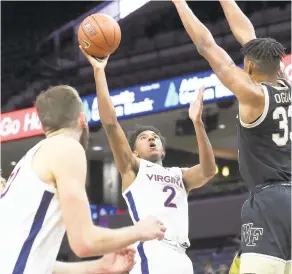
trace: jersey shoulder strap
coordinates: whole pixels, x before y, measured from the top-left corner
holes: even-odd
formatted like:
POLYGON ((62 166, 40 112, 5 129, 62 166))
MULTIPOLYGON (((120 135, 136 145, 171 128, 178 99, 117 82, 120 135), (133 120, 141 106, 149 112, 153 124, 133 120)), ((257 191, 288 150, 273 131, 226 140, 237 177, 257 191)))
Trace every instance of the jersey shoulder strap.
MULTIPOLYGON (((264 94, 264 108, 263 112, 258 119, 257 119, 253 122, 248 124, 243 122, 240 117, 240 110, 238 113, 239 123, 241 127, 246 128, 254 128, 260 125, 265 119, 268 113, 270 105, 270 97, 268 89, 266 85, 262 83, 261 82, 261 86, 264 94)), ((239 106, 240 108, 240 105, 239 106)))

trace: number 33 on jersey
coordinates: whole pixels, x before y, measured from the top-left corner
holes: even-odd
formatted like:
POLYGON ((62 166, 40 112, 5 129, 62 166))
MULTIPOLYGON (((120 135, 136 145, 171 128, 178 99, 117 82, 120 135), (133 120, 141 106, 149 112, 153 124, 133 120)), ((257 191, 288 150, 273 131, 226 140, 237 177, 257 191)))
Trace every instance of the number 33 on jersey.
POLYGON ((283 132, 282 134, 278 133, 273 133, 272 135, 272 139, 277 145, 278 146, 285 146, 290 138, 290 140, 291 141, 292 140, 291 127, 292 107, 292 105, 289 105, 287 110, 282 106, 277 107, 274 111, 273 114, 273 119, 279 122, 279 130, 282 130, 283 132))

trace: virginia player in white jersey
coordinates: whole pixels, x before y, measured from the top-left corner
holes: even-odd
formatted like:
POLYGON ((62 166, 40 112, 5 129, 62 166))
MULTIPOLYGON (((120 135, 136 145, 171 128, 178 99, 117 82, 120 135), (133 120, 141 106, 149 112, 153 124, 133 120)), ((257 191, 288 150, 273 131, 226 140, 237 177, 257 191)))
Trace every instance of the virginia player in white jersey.
POLYGON ((133 133, 128 141, 117 120, 115 110, 108 91, 104 68, 108 59, 98 60, 88 55, 81 49, 86 57, 93 67, 96 85, 98 106, 100 118, 108 138, 114 156, 115 162, 122 178, 123 190, 123 195, 128 205, 133 222, 137 223, 142 218, 150 214, 155 216, 161 220, 167 228, 165 238, 161 241, 156 240, 145 243, 137 243, 137 261, 131 273, 136 274, 193 274, 192 264, 185 252, 189 245, 188 232, 188 207, 187 198, 189 191, 205 184, 215 175, 216 166, 213 151, 204 128, 201 117, 203 101, 203 87, 201 90, 195 103, 190 105, 189 116, 193 122, 197 138, 200 157, 200 164, 190 168, 163 168, 162 161, 165 155, 165 142, 159 131, 153 127, 140 127, 133 133))
MULTIPOLYGON (((83 104, 76 90, 69 86, 56 86, 49 89, 39 95, 36 101, 36 107, 44 130, 47 137, 28 151, 15 167, 4 189, 0 195, 0 274, 47 274, 64 272, 68 265, 54 264, 66 229, 71 248, 78 257, 88 257, 101 255, 119 250, 138 241, 143 241, 163 238, 165 229, 161 222, 153 217, 149 217, 134 226, 115 230, 107 229, 95 226, 92 222, 89 204, 85 189, 85 182, 87 169, 86 152, 88 141, 88 125, 83 112, 83 104)), ((117 268, 115 273, 121 273, 130 269, 132 261, 128 261, 129 250, 113 256, 112 267, 117 268)), ((89 264, 83 264, 83 273, 92 273, 89 264)), ((104 264, 99 270, 109 274, 104 264)))

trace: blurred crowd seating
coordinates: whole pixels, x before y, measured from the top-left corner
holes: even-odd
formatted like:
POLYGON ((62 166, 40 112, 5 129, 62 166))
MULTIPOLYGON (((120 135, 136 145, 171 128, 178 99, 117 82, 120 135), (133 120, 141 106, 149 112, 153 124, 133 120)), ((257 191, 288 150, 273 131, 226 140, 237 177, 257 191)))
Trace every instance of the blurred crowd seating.
MULTIPOLYGON (((108 81, 111 89, 125 87, 141 83, 208 69, 208 65, 197 53, 189 37, 183 29, 174 9, 171 9, 159 15, 152 15, 151 19, 141 18, 144 23, 128 31, 133 24, 134 17, 121 23, 123 38, 119 50, 112 57, 108 67, 108 81)), ((39 76, 45 68, 40 60, 36 50, 37 41, 40 41, 41 34, 23 33, 23 38, 13 39, 6 43, 10 46, 2 45, 2 106, 9 102, 1 111, 7 111, 30 106, 36 94, 41 90, 55 84, 64 83, 77 87, 83 96, 94 91, 91 68, 86 68, 81 71, 75 71, 71 67, 54 74, 50 77, 39 76), (36 63, 40 64, 32 75, 33 68, 36 63)), ((291 3, 284 2, 277 6, 264 9, 266 4, 260 4, 252 13, 246 7, 247 12, 256 29, 258 37, 270 36, 277 39, 286 46, 287 52, 291 52, 291 3)), ((239 53, 239 45, 235 40, 226 21, 211 9, 205 11, 202 5, 196 12, 213 34, 218 44, 224 47, 238 64, 243 59, 239 53)), ((73 44, 73 38, 61 48, 63 53, 75 55, 77 46, 73 44)), ((47 55, 49 60, 53 59, 52 47, 48 47, 47 55)), ((42 56, 44 61, 46 55, 43 51, 42 56)), ((83 59, 85 66, 89 65, 83 59)), ((78 67, 78 62, 72 66, 78 67)))
POLYGON ((234 245, 230 247, 225 247, 218 253, 218 249, 199 249, 201 250, 192 249, 187 252, 189 256, 193 263, 194 274, 228 274, 228 270, 237 251, 237 249, 234 245))

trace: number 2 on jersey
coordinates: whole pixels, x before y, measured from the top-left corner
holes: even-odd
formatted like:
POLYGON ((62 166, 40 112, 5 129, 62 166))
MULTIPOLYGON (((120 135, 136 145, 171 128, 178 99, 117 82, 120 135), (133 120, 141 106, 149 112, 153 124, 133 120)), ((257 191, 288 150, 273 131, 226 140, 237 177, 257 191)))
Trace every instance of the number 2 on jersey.
POLYGON ((170 194, 166 200, 164 204, 165 207, 177 208, 177 206, 174 202, 173 204, 172 202, 176 194, 176 190, 172 187, 170 186, 166 186, 163 188, 163 192, 169 192, 170 190, 170 194))
POLYGON ((281 106, 276 108, 273 113, 273 119, 275 120, 279 120, 279 129, 283 130, 283 134, 281 137, 279 133, 276 133, 272 134, 272 139, 277 145, 278 146, 285 146, 290 138, 291 141, 292 139, 292 133, 290 132, 289 131, 289 124, 288 117, 292 118, 292 105, 289 105, 288 110, 288 114, 285 108, 281 106))

